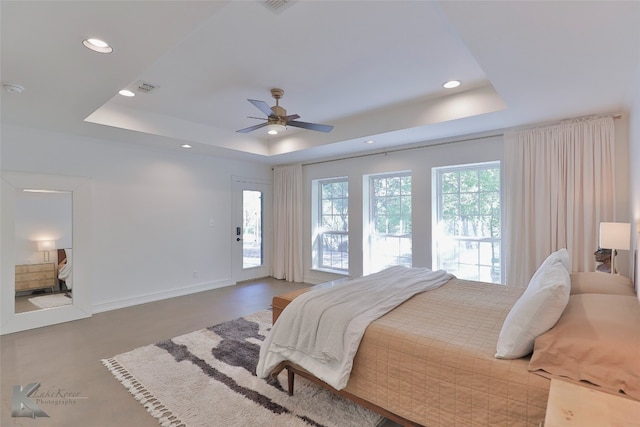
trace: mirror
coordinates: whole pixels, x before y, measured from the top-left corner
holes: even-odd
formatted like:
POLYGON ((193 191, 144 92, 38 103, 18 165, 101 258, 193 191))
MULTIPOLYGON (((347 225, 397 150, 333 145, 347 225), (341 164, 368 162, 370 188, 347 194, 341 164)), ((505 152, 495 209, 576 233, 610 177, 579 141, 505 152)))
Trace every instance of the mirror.
POLYGON ((52 309, 72 303, 73 287, 72 215, 72 191, 56 191, 39 189, 16 189, 15 200, 15 291, 15 314, 42 309, 52 309))
POLYGON ((2 209, 1 225, 2 239, 0 247, 1 271, 0 292, 0 335, 88 317, 92 314, 91 287, 91 182, 89 178, 2 171, 1 203, 2 209), (53 293, 62 295, 69 299, 70 303, 48 308, 22 309, 22 294, 41 290, 47 295, 53 293), (47 193, 25 193, 24 189, 47 190, 47 193), (59 258, 65 257, 68 252, 67 261, 58 265, 59 258), (58 281, 59 272, 65 282, 61 285, 58 281), (22 287, 21 292, 16 293, 16 284, 22 287), (43 269, 34 274, 29 269, 43 269), (68 249, 59 254, 58 249, 68 249), (28 209, 40 210, 34 212, 28 209), (66 297, 65 292, 72 298, 66 297))

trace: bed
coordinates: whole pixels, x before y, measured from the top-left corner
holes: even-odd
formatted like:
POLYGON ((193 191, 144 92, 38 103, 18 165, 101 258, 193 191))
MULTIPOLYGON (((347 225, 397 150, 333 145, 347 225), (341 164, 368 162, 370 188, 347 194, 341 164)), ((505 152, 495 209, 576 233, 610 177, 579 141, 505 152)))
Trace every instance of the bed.
POLYGON ((71 292, 73 287, 73 275, 72 248, 67 248, 63 249, 57 249, 57 265, 58 279, 60 286, 61 291, 71 292))
MULTIPOLYGON (((640 306, 629 284, 620 286, 622 294, 598 296, 598 292, 610 292, 610 287, 595 282, 612 279, 603 273, 593 273, 601 276, 568 276, 569 286, 562 286, 560 301, 540 300, 533 317, 529 307, 523 310, 538 329, 523 347, 516 343, 496 357, 509 337, 508 325, 521 327, 515 314, 522 314, 525 289, 486 283, 454 279, 435 289, 415 295, 368 326, 360 342, 346 387, 338 390, 326 384, 297 363, 285 360, 271 371, 272 376, 286 368, 289 373, 289 390, 292 394, 295 374, 306 377, 403 425, 444 426, 538 426, 544 421, 551 377, 571 378, 572 374, 566 370, 567 366, 578 365, 575 381, 588 380, 597 384, 626 368, 631 378, 615 384, 604 384, 610 392, 624 391, 640 400, 639 342, 632 343, 625 351, 627 356, 612 364, 605 360, 609 370, 602 375, 605 379, 601 381, 594 377, 582 378, 581 364, 572 359, 569 363, 543 359, 570 350, 553 348, 554 343, 572 341, 558 336, 540 340, 540 350, 531 351, 537 338, 556 333, 555 325, 575 324, 589 331, 593 329, 590 319, 583 319, 585 299, 590 305, 588 309, 594 311, 594 304, 612 308, 601 316, 614 317, 621 304, 630 313, 606 328, 625 329, 625 325, 631 325, 629 330, 615 337, 616 342, 603 343, 600 347, 608 351, 621 340, 638 340, 640 324, 640 306), (577 290, 573 296, 572 281, 597 283, 577 290), (538 309, 555 305, 555 313, 550 317, 538 309), (566 306, 571 313, 571 319, 566 321, 561 318, 566 306), (594 302, 603 298, 602 304, 594 302)), ((581 344, 594 345, 589 332, 581 344)), ((575 354, 581 354, 574 346, 570 351, 575 354)), ((601 365, 602 358, 594 364, 601 365)), ((516 333, 519 340, 523 333, 516 333)))

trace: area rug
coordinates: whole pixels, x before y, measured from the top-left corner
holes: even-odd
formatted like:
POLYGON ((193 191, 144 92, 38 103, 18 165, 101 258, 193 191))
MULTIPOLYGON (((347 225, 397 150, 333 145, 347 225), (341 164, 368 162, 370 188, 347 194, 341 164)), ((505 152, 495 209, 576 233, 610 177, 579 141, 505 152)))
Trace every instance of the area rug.
POLYGON ((286 370, 276 379, 267 380, 257 378, 255 370, 259 356, 260 345, 271 326, 271 311, 266 310, 251 315, 131 351, 101 361, 109 370, 147 410, 163 426, 211 427, 256 426, 355 426, 362 427, 379 425, 384 419, 371 411, 333 394, 321 387, 297 376, 294 395, 290 397, 286 391, 286 370))
POLYGON ((40 308, 50 308, 68 305, 72 303, 72 299, 64 294, 52 294, 29 298, 28 301, 35 305, 40 308))

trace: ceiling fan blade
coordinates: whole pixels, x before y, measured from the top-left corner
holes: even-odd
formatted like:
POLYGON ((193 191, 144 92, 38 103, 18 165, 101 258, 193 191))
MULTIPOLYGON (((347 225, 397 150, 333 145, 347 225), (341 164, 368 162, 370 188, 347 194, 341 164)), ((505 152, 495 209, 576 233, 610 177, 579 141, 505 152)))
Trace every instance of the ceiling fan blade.
POLYGON ((276 116, 275 114, 269 106, 264 101, 249 99, 247 100, 259 109, 266 115, 269 117, 272 116, 276 116))
POLYGON ((286 122, 287 121, 294 120, 299 118, 301 117, 297 114, 292 114, 294 115, 289 115, 285 117, 286 122))
POLYGON ((235 132, 242 133, 247 133, 260 128, 264 127, 268 125, 268 122, 264 122, 266 123, 263 123, 249 127, 239 130, 238 130, 235 132))
POLYGON ((264 120, 268 120, 268 118, 262 117, 247 116, 247 118, 253 119, 264 120))
POLYGON ((334 128, 330 125, 326 125, 295 121, 289 121, 286 126, 291 126, 296 127, 328 133, 334 128))

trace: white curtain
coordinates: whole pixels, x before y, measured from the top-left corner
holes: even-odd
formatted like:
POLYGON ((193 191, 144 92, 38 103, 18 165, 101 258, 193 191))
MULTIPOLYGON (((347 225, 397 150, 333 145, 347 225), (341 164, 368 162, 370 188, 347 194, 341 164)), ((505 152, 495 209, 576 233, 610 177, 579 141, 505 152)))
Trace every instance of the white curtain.
POLYGON ((612 221, 614 217, 615 196, 614 131, 613 117, 574 121, 554 126, 505 134, 505 182, 507 203, 506 222, 507 239, 506 258, 506 285, 524 287, 541 262, 553 251, 566 247, 571 257, 572 271, 595 271, 594 252, 598 247, 598 229, 600 221, 612 221))
POLYGON ((302 226, 302 206, 303 202, 302 179, 302 165, 293 165, 293 166, 274 167, 273 192, 273 216, 274 220, 273 235, 273 260, 271 268, 271 274, 274 278, 297 282, 303 282, 302 226))

